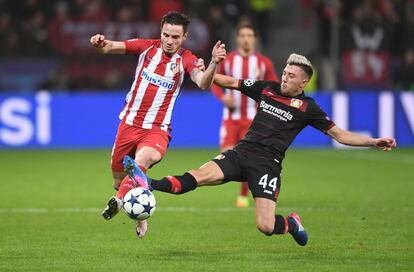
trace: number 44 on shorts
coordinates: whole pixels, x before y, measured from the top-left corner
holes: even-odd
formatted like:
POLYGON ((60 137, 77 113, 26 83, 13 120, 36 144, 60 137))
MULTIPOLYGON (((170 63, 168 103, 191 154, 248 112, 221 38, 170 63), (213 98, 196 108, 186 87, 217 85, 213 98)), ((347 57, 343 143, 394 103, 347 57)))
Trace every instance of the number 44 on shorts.
POLYGON ((276 177, 268 181, 268 174, 264 174, 266 175, 262 176, 258 184, 261 185, 265 191, 267 187, 269 187, 271 188, 273 192, 275 192, 277 188, 277 185, 278 177, 276 177))

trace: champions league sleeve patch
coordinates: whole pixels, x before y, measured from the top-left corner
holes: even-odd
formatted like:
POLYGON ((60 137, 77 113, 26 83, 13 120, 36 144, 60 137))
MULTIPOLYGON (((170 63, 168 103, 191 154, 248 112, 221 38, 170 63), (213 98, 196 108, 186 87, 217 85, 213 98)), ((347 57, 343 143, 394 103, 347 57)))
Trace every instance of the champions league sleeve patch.
POLYGON ((252 86, 256 81, 257 80, 251 79, 247 79, 243 81, 243 84, 248 87, 252 86))

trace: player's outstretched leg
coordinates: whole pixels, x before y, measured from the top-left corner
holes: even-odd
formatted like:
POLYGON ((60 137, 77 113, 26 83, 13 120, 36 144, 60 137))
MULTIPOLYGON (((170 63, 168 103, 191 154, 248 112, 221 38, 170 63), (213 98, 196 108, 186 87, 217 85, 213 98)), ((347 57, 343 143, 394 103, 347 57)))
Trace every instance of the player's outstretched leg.
POLYGON ((296 226, 291 230, 289 227, 289 232, 293 237, 294 239, 299 245, 304 246, 306 245, 308 240, 308 236, 306 231, 301 223, 301 220, 298 214, 294 213, 291 213, 288 217, 289 224, 290 223, 292 223, 296 226))
POLYGON ((119 212, 121 205, 120 201, 122 201, 113 195, 108 201, 106 208, 102 211, 102 217, 103 215, 104 219, 109 220, 112 218, 119 212))
POLYGON ((127 155, 124 158, 123 163, 125 172, 127 173, 129 177, 137 182, 139 186, 147 189, 151 189, 149 185, 149 180, 145 173, 141 170, 134 160, 134 159, 127 155))

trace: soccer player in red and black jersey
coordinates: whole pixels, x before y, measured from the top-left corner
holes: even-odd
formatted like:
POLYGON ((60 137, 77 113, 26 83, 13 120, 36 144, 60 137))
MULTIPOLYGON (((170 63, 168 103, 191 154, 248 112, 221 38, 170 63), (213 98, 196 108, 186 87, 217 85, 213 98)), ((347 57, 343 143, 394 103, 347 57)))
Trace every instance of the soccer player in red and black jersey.
POLYGON ((332 122, 312 98, 306 96, 303 90, 313 74, 312 63, 302 55, 291 54, 283 71, 281 84, 271 81, 239 80, 235 78, 218 74, 215 77, 215 83, 223 87, 238 90, 255 100, 259 105, 257 113, 247 134, 234 148, 222 153, 214 159, 206 163, 197 169, 189 171, 180 176, 168 176, 158 180, 152 179, 148 177, 136 167, 134 174, 151 188, 155 190, 178 194, 189 192, 199 186, 220 184, 230 181, 247 181, 256 203, 256 223, 258 230, 266 235, 283 234, 290 233, 298 244, 303 246, 307 244, 308 236, 297 213, 292 213, 287 217, 275 213, 277 200, 281 184, 281 175, 282 163, 286 151, 294 139, 302 129, 309 125, 328 135, 340 143, 352 146, 376 147, 387 152, 397 146, 395 139, 386 137, 373 138, 341 129, 332 122))
MULTIPOLYGON (((100 53, 133 54, 137 56, 138 60, 133 83, 126 97, 125 105, 120 115, 120 122, 112 154, 111 165, 114 182, 114 188, 118 190, 117 196, 111 198, 102 214, 105 219, 110 220, 119 210, 121 200, 127 192, 137 184, 127 176, 123 167, 123 159, 125 155, 130 155, 144 172, 163 158, 167 150, 170 139, 169 131, 172 112, 176 99, 181 91, 185 75, 189 75, 192 80, 202 89, 207 89, 211 86, 218 65, 226 56, 225 45, 219 41, 213 48, 211 61, 206 69, 204 69, 204 62, 196 57, 191 51, 181 48, 188 35, 187 28, 189 21, 187 16, 178 12, 168 12, 161 20, 161 38, 157 40, 135 39, 123 41, 113 41, 105 39, 105 35, 97 34, 90 38, 90 42, 100 53)), ((137 234, 141 237, 145 234, 147 227, 146 220, 137 222, 137 234)))
MULTIPOLYGON (((236 27, 236 37, 237 49, 229 53, 224 61, 220 63, 217 73, 231 76, 238 79, 247 78, 257 80, 266 80, 280 82, 270 59, 256 51, 257 33, 256 29, 250 24, 243 23, 236 27)), ((238 141, 242 139, 248 130, 257 110, 257 102, 240 92, 230 89, 224 89, 215 84, 211 86, 212 91, 224 104, 222 119, 222 124, 220 130, 220 145, 221 153, 234 147, 238 141)), ((243 208, 249 206, 249 200, 248 195, 249 191, 247 182, 242 182, 240 191, 236 201, 237 207, 243 208)))

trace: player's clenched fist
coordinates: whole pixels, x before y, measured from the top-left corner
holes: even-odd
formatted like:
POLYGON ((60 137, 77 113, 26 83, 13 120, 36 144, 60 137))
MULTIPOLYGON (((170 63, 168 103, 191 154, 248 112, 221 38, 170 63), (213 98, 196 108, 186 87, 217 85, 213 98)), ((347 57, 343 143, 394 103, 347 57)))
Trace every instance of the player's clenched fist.
POLYGON ((105 36, 100 34, 96 34, 90 38, 90 43, 97 48, 102 48, 106 46, 107 42, 107 40, 105 40, 105 36))

